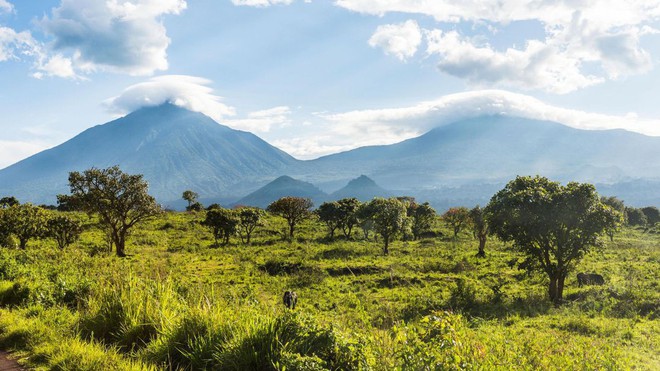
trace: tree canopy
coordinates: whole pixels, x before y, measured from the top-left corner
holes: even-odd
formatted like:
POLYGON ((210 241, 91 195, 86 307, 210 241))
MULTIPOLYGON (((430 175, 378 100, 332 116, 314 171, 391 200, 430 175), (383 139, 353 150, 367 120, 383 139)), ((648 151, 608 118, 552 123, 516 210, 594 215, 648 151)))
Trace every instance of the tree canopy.
POLYGON ((374 228, 377 233, 381 235, 384 241, 383 252, 386 256, 389 252, 389 244, 391 240, 404 231, 407 223, 407 215, 406 204, 395 198, 383 199, 385 198, 373 198, 368 209, 371 213, 371 218, 374 224, 374 228))
POLYGON ((117 165, 106 169, 91 168, 82 172, 70 172, 69 177, 69 183, 71 195, 65 198, 70 205, 74 205, 76 209, 90 213, 95 213, 99 215, 101 224, 106 227, 111 243, 115 246, 117 256, 124 257, 126 239, 131 228, 140 223, 160 213, 161 209, 153 197, 148 194, 148 185, 141 175, 132 175, 122 172, 117 165))
POLYGON ((267 211, 271 213, 282 217, 286 220, 289 227, 289 238, 293 239, 296 225, 297 225, 302 221, 308 218, 311 214, 310 210, 313 206, 312 202, 309 198, 293 197, 289 196, 287 197, 283 197, 273 202, 267 207, 267 211))
POLYGON ((486 210, 489 225, 492 232, 505 242, 513 242, 514 247, 527 256, 530 267, 539 269, 546 273, 550 281, 548 292, 550 299, 556 303, 561 302, 563 293, 564 281, 567 275, 591 248, 599 245, 598 236, 621 218, 620 213, 603 204, 591 184, 572 182, 565 186, 542 177, 518 177, 510 182, 491 198, 486 210))

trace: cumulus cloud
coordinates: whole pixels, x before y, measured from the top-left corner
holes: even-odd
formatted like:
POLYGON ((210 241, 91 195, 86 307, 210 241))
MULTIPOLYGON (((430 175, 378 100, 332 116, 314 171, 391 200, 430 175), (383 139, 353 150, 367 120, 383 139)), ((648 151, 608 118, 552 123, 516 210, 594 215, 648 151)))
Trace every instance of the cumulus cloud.
POLYGON ((260 133, 269 132, 274 127, 282 127, 288 126, 292 123, 290 117, 291 113, 289 106, 279 106, 268 109, 257 111, 248 114, 247 118, 230 120, 225 120, 223 123, 233 128, 253 132, 260 133))
MULTIPOLYGON (((452 0, 336 0, 334 4, 352 11, 379 16, 394 12, 430 16, 444 26, 426 30, 428 46, 427 52, 439 58, 438 67, 442 72, 465 79, 476 86, 514 86, 519 88, 541 90, 556 93, 566 93, 606 81, 649 71, 653 66, 651 54, 641 46, 643 36, 658 33, 651 26, 660 19, 660 0, 619 1, 614 0, 550 1, 526 0, 507 1, 475 0, 456 1, 452 0), (462 22, 485 23, 492 27, 503 27, 516 21, 537 21, 542 27, 546 36, 537 40, 527 40, 523 47, 511 46, 504 51, 499 51, 482 41, 494 36, 492 32, 469 37, 454 31, 452 25, 462 22), (598 65, 601 71, 590 72, 589 65, 598 65)), ((406 54, 389 52, 401 59, 406 54)))
POLYGON ((0 0, 0 14, 3 13, 12 13, 14 10, 14 8, 12 4, 5 0, 0 0))
POLYGON ((232 0, 232 3, 237 6, 242 6, 263 7, 267 7, 273 5, 279 5, 277 4, 287 5, 291 4, 294 0, 232 0))
POLYGON ((560 108, 546 104, 530 96, 499 90, 482 90, 448 95, 432 101, 426 101, 407 107, 365 110, 359 110, 336 114, 320 114, 321 117, 332 123, 326 146, 342 146, 350 140, 351 148, 367 145, 390 144, 418 136, 436 127, 466 119, 489 115, 507 115, 539 120, 547 120, 561 123, 570 127, 589 130, 602 129, 623 129, 649 135, 660 136, 660 120, 643 120, 632 114, 621 116, 613 116, 560 108), (331 142, 332 137, 338 138, 331 142))
POLYGON ((118 96, 108 99, 105 103, 111 112, 120 115, 129 113, 143 107, 160 105, 164 103, 170 103, 194 111, 203 113, 217 121, 221 121, 228 116, 236 115, 234 108, 222 103, 222 98, 214 94, 213 90, 210 86, 211 81, 203 78, 183 75, 166 75, 152 78, 147 81, 133 85, 125 89, 123 93, 118 96))
POLYGON ((369 45, 373 47, 379 47, 383 49, 386 54, 393 55, 403 61, 413 56, 416 52, 422 40, 422 33, 420 28, 416 21, 409 20, 403 23, 383 25, 379 26, 369 40, 369 45))
MULTIPOLYGON (((186 0, 62 0, 60 6, 52 10, 52 16, 43 18, 40 22, 41 27, 54 38, 53 48, 61 53, 70 52, 72 66, 84 72, 110 71, 135 75, 148 75, 160 70, 166 70, 168 65, 166 52, 170 42, 161 19, 163 15, 180 13, 187 7, 186 0)), ((52 61, 62 67, 63 57, 52 61)))

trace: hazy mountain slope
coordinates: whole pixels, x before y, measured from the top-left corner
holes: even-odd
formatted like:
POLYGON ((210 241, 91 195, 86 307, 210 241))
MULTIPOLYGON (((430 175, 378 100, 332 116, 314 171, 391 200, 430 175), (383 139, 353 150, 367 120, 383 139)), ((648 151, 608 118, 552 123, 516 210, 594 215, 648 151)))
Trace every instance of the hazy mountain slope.
POLYGON ((203 197, 231 193, 230 187, 243 183, 255 183, 278 174, 298 161, 250 133, 234 130, 219 124, 203 114, 193 112, 171 105, 163 105, 157 107, 143 108, 117 120, 91 128, 63 144, 40 153, 0 171, 0 194, 9 194, 34 202, 54 202, 54 194, 68 192, 67 183, 68 172, 93 167, 102 168, 118 164, 126 172, 144 174, 150 185, 150 191, 160 202, 178 199, 184 190, 193 189, 203 197))
POLYGON ((255 206, 265 208, 271 203, 283 197, 291 196, 296 197, 311 198, 315 206, 320 205, 327 197, 327 195, 311 183, 306 182, 294 179, 288 176, 281 176, 257 190, 253 192, 236 202, 236 205, 255 206))
POLYGON ((361 201, 368 201, 376 197, 389 197, 393 194, 377 185, 374 181, 365 175, 361 175, 361 176, 352 180, 344 187, 330 194, 329 199, 334 200, 339 200, 339 199, 355 197, 361 201))
POLYGON ((542 174, 555 179, 612 182, 629 177, 660 177, 660 164, 656 159, 660 159, 660 138, 646 136, 621 130, 599 131, 578 130, 557 123, 502 116, 491 116, 458 122, 434 129, 422 136, 391 145, 359 148, 351 151, 323 157, 306 164, 315 169, 316 179, 310 176, 309 180, 323 181, 349 173, 365 173, 387 188, 396 189, 430 187, 436 185, 466 184, 485 181, 489 182, 507 180, 518 174, 542 174))

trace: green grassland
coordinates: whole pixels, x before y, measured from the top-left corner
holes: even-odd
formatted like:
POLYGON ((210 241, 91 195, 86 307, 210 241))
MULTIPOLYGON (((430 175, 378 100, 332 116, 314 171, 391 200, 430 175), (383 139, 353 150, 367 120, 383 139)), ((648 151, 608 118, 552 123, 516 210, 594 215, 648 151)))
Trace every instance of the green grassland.
MULTIPOLYGON (((458 236, 393 242, 389 255, 383 256, 380 241, 363 239, 361 231, 354 231, 353 239, 328 240, 323 225, 310 220, 301 226, 293 242, 284 240, 285 221, 269 216, 265 226, 256 230, 252 245, 244 245, 235 237, 228 246, 214 246, 212 234, 200 223, 204 214, 168 212, 134 230, 127 246, 128 258, 115 258, 94 219, 87 218, 81 240, 60 251, 52 240, 30 241, 26 250, 0 248, 0 349, 12 350, 26 366, 42 369, 71 370, 226 369, 235 370, 408 369, 417 370, 472 369, 660 369, 660 235, 651 230, 625 229, 583 259, 567 281, 564 304, 557 308, 548 301, 546 276, 517 269, 523 257, 494 238, 489 239, 486 259, 476 258, 477 242, 465 231, 458 236), (605 277, 606 285, 577 287, 576 272, 598 272, 605 277), (281 303, 284 290, 296 290, 299 300, 296 310, 287 310, 281 303)), ((439 222, 435 229, 447 237, 452 234, 439 222)))

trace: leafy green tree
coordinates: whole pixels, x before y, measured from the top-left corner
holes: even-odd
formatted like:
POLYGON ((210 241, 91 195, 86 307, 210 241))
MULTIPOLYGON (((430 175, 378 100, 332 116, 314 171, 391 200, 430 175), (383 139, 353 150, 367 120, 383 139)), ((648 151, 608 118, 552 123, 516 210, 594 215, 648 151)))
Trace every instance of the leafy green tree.
POLYGON ((337 201, 341 214, 341 221, 339 226, 342 230, 343 233, 346 238, 350 238, 354 227, 358 223, 358 219, 356 214, 359 207, 360 207, 361 203, 357 198, 345 198, 337 201))
POLYGON ((65 215, 57 215, 48 219, 46 229, 47 227, 47 235, 55 240, 59 248, 63 249, 79 239, 82 232, 81 224, 75 219, 65 215))
POLYGON ((457 236, 463 229, 470 220, 469 214, 469 210, 465 207, 455 207, 447 210, 442 216, 444 221, 453 231, 453 237, 456 238, 457 236))
POLYGON ((12 206, 18 205, 20 204, 18 200, 14 197, 12 196, 8 196, 6 197, 0 198, 0 208, 8 208, 12 206))
POLYGON ((125 251, 126 240, 130 230, 136 225, 159 214, 162 210, 153 197, 148 194, 148 184, 143 179, 143 175, 130 175, 121 171, 117 165, 106 169, 93 168, 82 172, 70 172, 69 181, 71 195, 67 200, 78 209, 90 213, 97 213, 100 218, 100 223, 105 227, 111 243, 115 246, 117 256, 122 257, 126 256, 125 251))
POLYGON ((632 207, 625 207, 625 218, 628 225, 633 226, 643 226, 647 225, 648 221, 646 216, 641 209, 636 208, 632 207))
POLYGON ((309 218, 312 214, 310 210, 313 206, 312 202, 309 198, 293 197, 289 196, 287 197, 283 197, 269 205, 266 210, 271 213, 279 216, 285 219, 289 227, 289 238, 293 240, 296 225, 297 225, 304 220, 309 218))
POLYGON ((206 217, 202 224, 210 228, 215 240, 215 244, 217 247, 219 239, 223 239, 223 244, 228 244, 231 236, 237 233, 240 220, 234 211, 222 208, 215 208, 207 211, 206 217))
POLYGON ((435 221, 437 215, 435 209, 432 208, 428 202, 426 202, 420 205, 412 201, 407 208, 407 214, 411 221, 411 230, 414 240, 417 240, 422 233, 430 231, 435 221))
POLYGON ((623 200, 621 200, 614 196, 601 196, 601 202, 619 213, 623 217, 615 223, 607 228, 605 232, 610 239, 610 241, 614 241, 614 235, 620 230, 621 226, 625 223, 626 215, 626 208, 623 200))
POLYGON ((369 241, 370 232, 374 230, 374 222, 373 217, 375 212, 373 202, 367 202, 360 204, 355 214, 358 224, 363 231, 364 239, 369 241))
POLYGON ((202 206, 198 201, 198 197, 199 197, 198 193, 194 192, 191 190, 187 190, 183 192, 182 197, 184 200, 188 202, 188 204, 186 208, 186 211, 199 211, 204 208, 202 206), (193 205, 197 206, 193 210, 193 205))
POLYGON ((21 249, 25 249, 29 240, 36 238, 42 238, 45 236, 47 219, 47 214, 45 210, 29 203, 24 204, 15 204, 8 208, 3 210, 2 215, 3 220, 1 224, 6 231, 17 238, 21 249))
POLYGON ((239 222, 238 225, 238 229, 241 239, 243 243, 250 244, 251 236, 253 232, 257 227, 262 225, 262 220, 264 216, 264 211, 258 208, 252 207, 242 207, 237 210, 239 222))
POLYGON ((551 300, 558 305, 562 299, 565 278, 591 247, 600 245, 598 236, 620 218, 620 214, 600 201, 594 186, 590 184, 573 182, 563 186, 544 177, 517 177, 492 197, 486 209, 488 223, 492 232, 505 242, 513 242, 514 248, 527 255, 530 269, 539 269, 546 273, 549 279, 548 293, 551 300))
POLYGON ((487 238, 489 234, 489 229, 487 221, 485 215, 484 209, 478 205, 469 211, 470 221, 470 226, 472 230, 474 237, 478 239, 479 243, 479 247, 478 252, 475 256, 482 258, 486 256, 485 250, 485 246, 487 242, 487 238))
POLYGON ((315 211, 320 221, 324 223, 328 229, 328 234, 330 239, 333 239, 335 230, 341 225, 343 219, 343 215, 342 211, 338 202, 325 202, 319 206, 319 208, 315 211))
POLYGON ((647 225, 652 226, 659 222, 660 222, 660 211, 657 207, 653 206, 647 206, 649 207, 645 207, 641 208, 642 213, 644 214, 647 220, 647 225))
POLYGON ((386 256, 389 252, 389 243, 399 234, 403 232, 407 222, 407 214, 406 205, 402 202, 395 198, 383 199, 385 198, 375 198, 370 202, 373 213, 372 216, 375 231, 382 236, 384 241, 383 252, 386 256))

